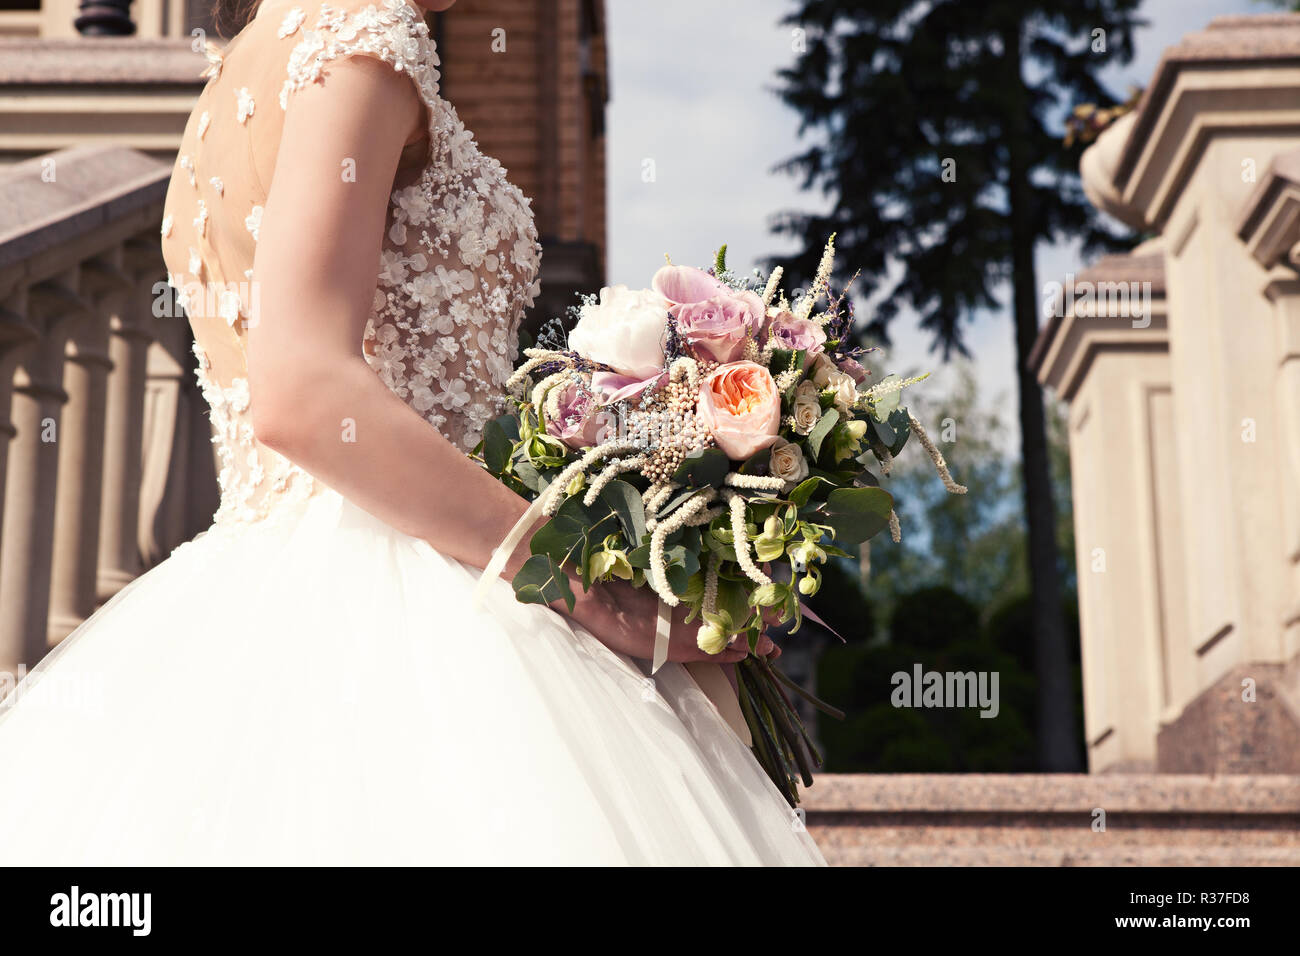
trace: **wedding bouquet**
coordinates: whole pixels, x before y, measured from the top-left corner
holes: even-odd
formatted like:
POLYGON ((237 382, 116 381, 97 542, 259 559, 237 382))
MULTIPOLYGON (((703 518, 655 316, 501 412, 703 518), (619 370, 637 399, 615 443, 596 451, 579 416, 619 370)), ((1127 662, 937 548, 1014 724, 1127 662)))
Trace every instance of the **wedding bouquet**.
MULTIPOLYGON (((488 471, 534 503, 493 558, 485 577, 494 577, 534 522, 548 518, 530 538, 531 555, 512 582, 519 601, 575 605, 570 572, 588 589, 593 582, 620 579, 654 590, 660 599, 653 669, 666 660, 672 607, 686 606, 701 649, 713 655, 740 639, 753 649, 767 623, 791 623, 796 631, 822 581, 821 565, 888 527, 897 541, 899 529, 891 495, 879 486, 873 463, 884 475, 913 432, 927 449, 950 491, 963 491, 914 417, 900 403, 901 390, 925 377, 871 381, 853 337, 853 315, 845 291, 833 296, 829 287, 834 251, 832 235, 812 285, 792 305, 780 288, 780 267, 763 280, 727 270, 723 245, 710 271, 669 263, 654 275, 650 289, 607 288, 578 307, 573 331, 547 329, 508 382, 513 409, 487 426, 477 453, 488 471)), ((821 759, 786 691, 800 695, 828 713, 840 714, 798 687, 764 659, 751 654, 737 669, 739 703, 756 757, 792 804, 797 800, 796 777, 808 785, 821 759)))

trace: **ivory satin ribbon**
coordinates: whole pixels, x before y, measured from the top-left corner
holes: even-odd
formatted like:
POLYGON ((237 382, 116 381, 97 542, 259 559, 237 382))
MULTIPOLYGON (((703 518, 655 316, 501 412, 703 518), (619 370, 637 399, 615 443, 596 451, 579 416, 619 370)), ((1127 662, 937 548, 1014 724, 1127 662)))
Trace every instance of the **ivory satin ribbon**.
MULTIPOLYGON (((725 721, 746 746, 752 746, 752 737, 743 716, 736 694, 721 665, 706 661, 686 663, 686 671, 725 721)), ((500 576, 510 558, 531 526, 542 517, 543 498, 534 500, 493 553, 473 591, 472 604, 475 609, 482 609, 488 591, 500 576)), ((661 600, 658 605, 651 674, 656 673, 667 659, 671 625, 671 609, 661 600)))

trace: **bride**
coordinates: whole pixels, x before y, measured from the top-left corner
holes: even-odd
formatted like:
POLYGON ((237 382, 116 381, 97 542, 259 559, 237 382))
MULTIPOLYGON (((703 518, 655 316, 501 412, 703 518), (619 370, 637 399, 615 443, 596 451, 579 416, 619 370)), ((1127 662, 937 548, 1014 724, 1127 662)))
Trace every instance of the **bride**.
MULTIPOLYGON (((497 162, 483 155, 438 90, 438 59, 419 10, 403 0, 263 0, 253 19, 218 55, 183 137, 161 224, 164 260, 194 329, 198 380, 211 409, 223 497, 212 527, 118 594, 51 654, 11 696, 1 716, 0 861, 7 864, 822 864, 822 857, 796 817, 683 665, 703 658, 686 626, 674 627, 669 664, 648 678, 655 614, 651 595, 620 584, 594 586, 571 612, 517 603, 509 584, 524 548, 478 605, 471 596, 480 571, 527 505, 465 456, 497 413, 517 346, 517 323, 536 291, 540 249, 528 204, 497 162), (70 702, 41 692, 48 682, 94 689, 70 702)), ((425 9, 447 9, 455 0, 423 0, 425 9)))

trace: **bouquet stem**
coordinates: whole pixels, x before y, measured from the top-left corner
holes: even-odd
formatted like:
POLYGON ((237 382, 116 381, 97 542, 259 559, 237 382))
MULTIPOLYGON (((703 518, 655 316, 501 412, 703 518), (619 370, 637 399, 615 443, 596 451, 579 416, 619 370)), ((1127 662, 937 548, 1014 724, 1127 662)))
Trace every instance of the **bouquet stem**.
POLYGON ((797 713, 781 687, 781 682, 799 691, 801 695, 837 716, 844 716, 801 689, 767 661, 751 655, 737 665, 738 691, 742 712, 753 738, 753 751, 755 758, 792 807, 797 806, 799 782, 805 787, 812 786, 814 769, 822 766, 822 758, 797 713))

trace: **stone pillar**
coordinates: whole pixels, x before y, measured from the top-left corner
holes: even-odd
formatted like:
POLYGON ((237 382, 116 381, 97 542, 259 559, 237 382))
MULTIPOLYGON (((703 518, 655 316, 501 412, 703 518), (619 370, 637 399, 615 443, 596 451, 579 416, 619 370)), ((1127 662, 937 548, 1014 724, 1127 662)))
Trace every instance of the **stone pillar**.
POLYGON ((63 639, 95 610, 105 441, 107 382, 112 365, 108 352, 108 331, 112 318, 122 311, 130 281, 109 262, 90 263, 83 274, 84 295, 98 297, 81 321, 74 324, 67 346, 64 385, 69 397, 64 411, 55 520, 55 543, 48 636, 51 647, 63 639))
POLYGON ((66 285, 52 282, 31 289, 29 302, 41 333, 40 341, 24 348, 18 359, 10 419, 16 431, 11 447, 4 507, 3 538, 0 542, 0 633, 11 651, 19 650, 18 661, 32 668, 45 654, 50 595, 56 491, 60 450, 62 408, 68 397, 63 387, 64 352, 68 331, 68 320, 80 310, 73 277, 66 285))
MULTIPOLYGON (((0 543, 5 539, 4 515, 10 453, 18 432, 12 418, 14 381, 19 364, 28 350, 34 346, 39 336, 29 317, 29 295, 26 287, 15 290, 0 308, 0 543)), ((16 675, 20 664, 27 664, 21 634, 0 630, 0 674, 16 675)), ((0 581, 4 575, 3 550, 0 546, 0 581)))
MULTIPOLYGON (((1276 279, 1266 290, 1277 312, 1278 362, 1277 393, 1279 407, 1282 411, 1282 433, 1279 437, 1285 450, 1285 467, 1279 475, 1279 498, 1282 504, 1285 529, 1283 559, 1288 570, 1290 602, 1284 606, 1281 623, 1284 635, 1284 657, 1293 659, 1300 655, 1300 275, 1276 279)), ((1300 271, 1300 255, 1294 255, 1296 268, 1300 271)))
POLYGON ((124 311, 110 320, 109 354, 113 369, 108 381, 97 590, 98 601, 105 602, 139 574, 141 567, 137 536, 139 513, 147 360, 151 334, 150 308, 153 280, 153 276, 138 284, 124 311))
MULTIPOLYGON (((1276 403, 1280 412, 1276 440, 1280 449, 1281 466, 1276 476, 1276 493, 1280 504, 1282 527, 1282 550, 1280 558, 1286 570, 1286 600, 1281 609, 1282 659, 1300 662, 1300 492, 1300 373, 1300 147, 1277 156, 1243 209, 1237 234, 1257 263, 1269 272, 1262 290, 1273 309, 1276 349, 1276 403)), ((1300 686, 1292 686, 1290 697, 1300 706, 1300 686)))
POLYGON ((1111 702, 1112 734, 1089 720, 1092 769, 1132 768, 1121 755, 1101 753, 1109 740, 1139 741, 1142 754, 1155 753, 1157 770, 1172 772, 1294 772, 1300 768, 1300 412, 1300 311, 1296 305, 1296 251, 1300 238, 1300 14, 1221 17, 1166 51, 1135 113, 1115 124, 1085 153, 1081 165, 1086 194, 1096 205, 1146 233, 1156 233, 1167 300, 1167 387, 1148 391, 1147 407, 1118 408, 1121 397, 1151 383, 1135 364, 1118 375, 1070 341, 1071 326, 1057 322, 1044 329, 1037 348, 1040 380, 1053 384, 1077 379, 1070 399, 1086 699, 1111 702), (1084 540, 1108 525, 1159 557, 1159 577, 1100 587, 1090 574, 1084 540), (1097 424, 1089 410, 1114 409, 1089 445, 1081 433, 1097 424), (1162 642, 1152 667, 1152 611, 1162 642), (1148 703, 1153 693, 1161 703, 1153 724, 1148 703), (1145 419, 1147 434, 1132 433, 1145 419))
POLYGON ((147 366, 146 409, 143 442, 143 468, 140 497, 139 550, 147 566, 161 560, 182 540, 185 489, 184 485, 189 419, 184 407, 185 378, 193 373, 185 360, 190 358, 191 332, 182 319, 166 319, 150 349, 147 366))
POLYGON ((1163 255, 1158 241, 1125 256, 1111 256, 1062 283, 1057 310, 1031 359, 1040 379, 1070 405, 1068 419, 1081 628, 1086 740, 1090 771, 1153 771, 1159 722, 1180 679, 1172 650, 1181 633, 1181 529, 1166 492, 1176 470, 1177 444, 1171 421, 1171 394, 1163 255))

